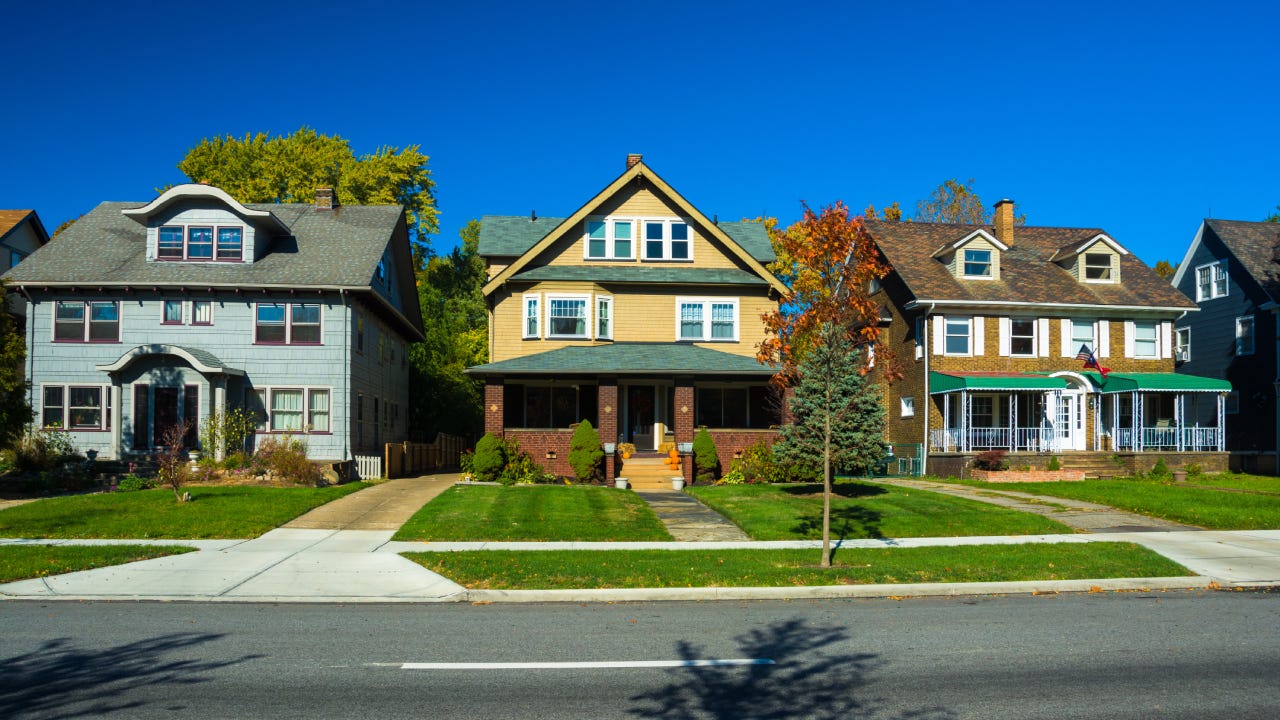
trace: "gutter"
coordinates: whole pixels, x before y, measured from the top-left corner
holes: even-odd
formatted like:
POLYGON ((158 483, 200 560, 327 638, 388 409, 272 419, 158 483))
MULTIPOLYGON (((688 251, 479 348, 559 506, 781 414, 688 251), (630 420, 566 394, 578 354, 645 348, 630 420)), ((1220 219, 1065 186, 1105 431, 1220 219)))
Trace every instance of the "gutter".
POLYGON ((1139 305, 1104 305, 1080 303, 1045 303, 1014 301, 980 301, 958 300, 940 300, 924 299, 911 301, 905 305, 905 309, 916 309, 928 302, 931 312, 934 307, 945 307, 949 306, 962 307, 1020 307, 1088 309, 1111 311, 1124 310, 1137 311, 1180 312, 1197 312, 1199 308, 1139 305))

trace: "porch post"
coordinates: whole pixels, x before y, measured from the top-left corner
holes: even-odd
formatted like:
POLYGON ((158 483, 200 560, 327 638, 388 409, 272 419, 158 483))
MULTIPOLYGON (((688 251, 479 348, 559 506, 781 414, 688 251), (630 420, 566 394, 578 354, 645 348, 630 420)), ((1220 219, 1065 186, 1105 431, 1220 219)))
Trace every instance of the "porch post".
POLYGON ((484 394, 484 403, 485 431, 492 433, 498 437, 503 437, 504 413, 504 384, 502 378, 488 378, 485 383, 484 394))
MULTIPOLYGON (((616 443, 618 439, 618 388, 616 379, 602 379, 598 383, 597 414, 599 425, 599 435, 603 443, 616 443)), ((610 486, 616 476, 615 460, 617 453, 605 453, 605 483, 610 486)))
POLYGON ((946 451, 950 450, 949 434, 951 418, 950 417, 951 413, 950 402, 951 393, 947 392, 942 395, 943 399, 942 445, 942 449, 946 451))
POLYGON ((1017 426, 1016 417, 1017 411, 1015 399, 1017 394, 1011 392, 1009 396, 1009 408, 1010 448, 1013 452, 1017 450, 1017 426))
POLYGON ((1177 451, 1181 452, 1185 450, 1184 429, 1185 403, 1186 398, 1185 393, 1177 393, 1175 396, 1175 417, 1174 421, 1177 434, 1177 451))
POLYGON ((113 377, 110 390, 111 396, 111 449, 113 459, 118 461, 123 459, 122 450, 122 409, 121 405, 122 393, 119 379, 113 377))
POLYGON ((1223 452, 1225 448, 1225 394, 1219 393, 1217 397, 1217 452, 1223 452))
POLYGON ((1133 443, 1135 452, 1142 452, 1144 446, 1142 434, 1142 427, 1145 405, 1143 395, 1137 391, 1132 391, 1132 397, 1133 415, 1132 422, 1134 429, 1134 441, 1133 443))
POLYGON ((970 401, 967 390, 961 390, 961 452, 968 452, 970 448, 969 428, 971 419, 969 415, 970 411, 970 401))
MULTIPOLYGON (((674 431, 675 441, 678 446, 683 443, 692 443, 694 438, 695 398, 692 378, 678 378, 676 382, 674 397, 674 404, 675 426, 674 431)), ((691 484, 693 479, 693 467, 691 453, 682 453, 682 473, 686 483, 691 484)))
MULTIPOLYGON (((218 416, 225 418, 227 409, 226 404, 226 385, 227 381, 225 375, 218 375, 210 379, 213 386, 213 393, 211 413, 217 413, 218 416)), ((223 443, 218 443, 214 450, 214 460, 223 461, 225 453, 225 448, 223 443)))
POLYGON ((1120 450, 1119 438, 1118 435, 1120 414, 1119 409, 1119 395, 1112 394, 1112 421, 1111 425, 1113 434, 1112 441, 1112 450, 1120 450))

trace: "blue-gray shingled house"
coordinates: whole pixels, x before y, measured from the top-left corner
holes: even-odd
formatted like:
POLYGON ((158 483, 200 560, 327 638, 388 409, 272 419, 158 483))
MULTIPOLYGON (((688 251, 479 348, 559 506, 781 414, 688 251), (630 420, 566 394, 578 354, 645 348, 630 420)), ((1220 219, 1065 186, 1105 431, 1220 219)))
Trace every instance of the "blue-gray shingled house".
POLYGON ((400 206, 341 206, 330 189, 318 189, 315 204, 241 204, 217 187, 185 183, 148 202, 104 202, 3 276, 27 304, 27 375, 31 382, 31 402, 39 426, 67 430, 77 449, 115 460, 154 452, 165 429, 178 423, 187 426, 187 447, 199 447, 199 425, 212 413, 245 406, 259 416, 258 438, 274 433, 304 437, 313 460, 342 461, 407 438, 408 344, 422 340, 421 317, 415 287, 405 213, 400 206))

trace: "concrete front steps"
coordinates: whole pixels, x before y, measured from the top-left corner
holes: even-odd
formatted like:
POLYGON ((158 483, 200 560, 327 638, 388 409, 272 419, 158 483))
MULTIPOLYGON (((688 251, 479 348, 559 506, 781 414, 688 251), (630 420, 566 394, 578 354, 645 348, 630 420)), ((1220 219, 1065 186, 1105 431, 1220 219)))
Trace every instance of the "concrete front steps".
POLYGON ((619 477, 625 477, 628 481, 631 489, 641 491, 673 491, 671 480, 674 477, 681 477, 680 469, 673 470, 665 464, 663 457, 648 457, 634 456, 622 461, 621 467, 615 474, 619 477))

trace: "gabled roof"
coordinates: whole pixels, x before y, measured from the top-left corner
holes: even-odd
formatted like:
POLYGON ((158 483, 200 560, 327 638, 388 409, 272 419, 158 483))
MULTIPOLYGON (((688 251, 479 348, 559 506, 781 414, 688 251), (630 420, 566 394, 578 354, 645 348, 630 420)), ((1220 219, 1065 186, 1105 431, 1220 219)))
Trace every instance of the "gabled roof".
POLYGON ((1009 249, 1001 253, 1001 279, 974 282, 955 277, 933 254, 937 248, 953 244, 980 229, 994 236, 993 226, 931 223, 868 221, 866 226, 893 270, 903 281, 915 302, 964 305, 1045 305, 1075 307, 1105 307, 1130 309, 1195 310, 1196 305, 1161 278, 1132 254, 1120 255, 1122 283, 1079 283, 1068 271, 1050 260, 1061 248, 1092 242, 1105 232, 1096 228, 1071 228, 1018 226, 1009 249))
POLYGON ((318 211, 310 204, 243 204, 248 211, 270 213, 285 233, 271 238, 267 255, 252 263, 146 262, 146 227, 123 213, 153 204, 134 202, 104 202, 5 274, 4 279, 16 287, 89 287, 348 290, 376 303, 402 323, 410 338, 421 338, 421 316, 411 274, 400 278, 402 311, 393 307, 372 288, 378 264, 390 245, 399 265, 408 262, 408 236, 401 206, 340 206, 332 210, 318 211))
POLYGON ((1009 250, 1008 246, 997 239, 994 235, 989 233, 982 229, 978 229, 959 239, 944 245, 933 253, 933 257, 944 257, 957 250, 964 245, 978 238, 984 239, 1002 251, 1009 250))
POLYGON ((1104 233, 1099 233, 1095 237, 1068 245, 1058 249, 1050 260, 1056 262, 1062 259, 1078 255, 1099 242, 1105 244, 1120 255, 1128 255, 1128 251, 1104 233))
POLYGON ((483 290, 488 295, 521 271, 553 243, 584 220, 633 181, 640 179, 651 183, 654 189, 668 198, 687 217, 695 221, 734 256, 782 294, 787 288, 763 266, 773 259, 769 244, 762 225, 758 230, 746 227, 757 223, 717 223, 708 218, 654 172, 642 161, 638 161, 569 217, 542 225, 542 221, 525 218, 486 216, 481 222, 480 255, 485 256, 507 256, 533 238, 533 243, 517 256, 513 262, 487 282, 483 290), (729 233, 730 228, 747 241, 745 246, 729 233), (487 227, 490 223, 494 226, 493 235, 487 239, 487 227), (532 227, 521 228, 521 221, 532 227), (535 238, 538 231, 550 227, 535 238))
POLYGON ((1276 250, 1280 245, 1280 223, 1205 219, 1172 280, 1174 285, 1180 284, 1185 273, 1194 271, 1189 263, 1199 245, 1204 242, 1203 235, 1206 229, 1216 237, 1230 254, 1233 261, 1245 270, 1273 301, 1280 301, 1280 264, 1276 260, 1276 250))
POLYGON ((2 241, 12 232, 25 222, 30 221, 41 245, 48 242, 49 236, 38 216, 34 210, 0 210, 0 241, 2 241))
POLYGON ((754 358, 720 351, 686 343, 617 342, 609 344, 589 346, 572 346, 468 368, 465 373, 477 375, 561 375, 575 373, 600 374, 651 374, 655 372, 692 375, 745 375, 761 377, 774 374, 773 368, 762 364, 754 358))

